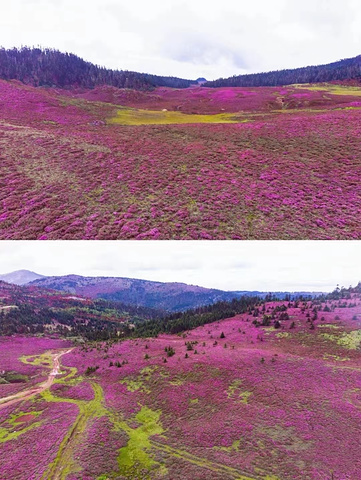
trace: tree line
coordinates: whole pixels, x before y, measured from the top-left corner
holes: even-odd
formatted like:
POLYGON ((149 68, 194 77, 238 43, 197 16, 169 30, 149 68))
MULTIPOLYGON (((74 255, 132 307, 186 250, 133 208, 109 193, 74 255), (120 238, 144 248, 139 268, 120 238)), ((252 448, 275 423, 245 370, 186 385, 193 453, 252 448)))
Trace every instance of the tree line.
POLYGON ((134 331, 130 335, 136 337, 153 337, 162 333, 177 334, 207 324, 223 319, 233 317, 238 314, 244 313, 248 311, 251 313, 256 306, 265 302, 265 300, 255 296, 244 296, 230 301, 221 301, 211 305, 199 307, 182 312, 172 314, 162 319, 145 321, 141 323, 136 323, 134 331))
POLYGON ((33 86, 68 88, 72 87, 93 88, 99 85, 109 85, 120 88, 128 88, 140 90, 151 90, 155 87, 162 86, 176 88, 186 88, 197 82, 173 77, 160 76, 123 70, 112 70, 92 64, 71 53, 63 53, 54 49, 46 49, 23 47, 10 49, 0 48, 0 78, 7 80, 14 79, 33 86))
MULTIPOLYGON (((9 300, 14 308, 6 310, 0 310, 0 335, 25 334, 37 334, 53 332, 65 337, 81 337, 88 341, 102 341, 114 339, 155 337, 162 333, 177 334, 214 322, 240 314, 247 313, 257 318, 261 312, 265 312, 265 303, 282 300, 276 295, 270 293, 263 297, 246 295, 229 301, 220 301, 214 304, 199 307, 176 313, 168 314, 163 311, 150 308, 127 305, 115 301, 101 300, 87 300, 85 304, 79 300, 64 298, 64 294, 59 294, 44 290, 37 291, 35 287, 21 287, 2 284, 9 300)), ((328 300, 351 299, 352 293, 361 293, 361 282, 355 287, 338 287, 331 293, 314 297, 306 295, 281 295, 283 301, 306 302, 312 300, 316 306, 328 300)), ((280 320, 286 320, 286 306, 275 307, 273 314, 280 312, 280 320)))
POLYGON ((221 78, 217 80, 204 83, 202 87, 245 87, 278 86, 294 84, 316 83, 351 80, 361 80, 361 55, 356 57, 342 60, 325 65, 311 66, 293 69, 287 69, 253 74, 237 75, 227 78, 221 78))

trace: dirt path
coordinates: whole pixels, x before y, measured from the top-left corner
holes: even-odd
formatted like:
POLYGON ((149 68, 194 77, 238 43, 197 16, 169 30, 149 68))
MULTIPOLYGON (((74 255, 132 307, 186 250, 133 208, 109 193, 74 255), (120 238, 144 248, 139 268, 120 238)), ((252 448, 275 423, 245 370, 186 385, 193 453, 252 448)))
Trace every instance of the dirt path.
POLYGON ((71 352, 73 349, 69 349, 56 353, 50 353, 53 361, 52 369, 46 381, 36 386, 24 391, 6 397, 0 398, 0 410, 16 403, 23 400, 26 400, 36 395, 49 388, 53 383, 56 375, 60 374, 60 363, 59 359, 64 355, 71 352))

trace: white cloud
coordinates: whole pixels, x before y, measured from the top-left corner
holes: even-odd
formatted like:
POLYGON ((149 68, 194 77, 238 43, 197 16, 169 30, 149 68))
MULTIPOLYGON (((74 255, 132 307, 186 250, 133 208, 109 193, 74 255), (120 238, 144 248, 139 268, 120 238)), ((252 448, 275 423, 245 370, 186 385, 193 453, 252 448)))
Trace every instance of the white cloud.
POLYGON ((228 290, 294 291, 298 290, 313 291, 317 290, 330 291, 338 284, 346 286, 357 284, 360 279, 361 267, 361 242, 344 241, 302 241, 256 241, 142 241, 51 241, 1 241, 0 246, 0 262, 2 273, 6 273, 20 269, 28 269, 44 275, 64 275, 72 273, 88 276, 116 276, 149 279, 147 280, 181 282, 228 290))
POLYGON ((224 0, 218 3, 204 0, 152 0, 134 0, 130 2, 123 0, 14 0, 7 2, 0 0, 4 4, 0 16, 0 45, 7 47, 26 45, 39 45, 69 51, 97 64, 109 67, 192 78, 204 75, 210 79, 242 73, 300 66, 328 62, 360 54, 361 28, 361 6, 357 0, 316 0, 274 0, 270 2, 263 0, 244 1, 224 0))

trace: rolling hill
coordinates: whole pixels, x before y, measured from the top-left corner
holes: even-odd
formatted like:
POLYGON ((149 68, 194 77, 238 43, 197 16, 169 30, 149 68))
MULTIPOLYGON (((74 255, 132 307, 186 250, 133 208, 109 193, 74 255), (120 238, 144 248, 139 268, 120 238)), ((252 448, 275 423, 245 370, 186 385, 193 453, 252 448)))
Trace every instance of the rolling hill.
MULTIPOLYGON (((265 292, 243 290, 235 291, 227 291, 176 282, 161 282, 121 277, 86 277, 78 275, 52 276, 46 276, 35 274, 40 278, 21 283, 17 281, 20 273, 15 272, 0 276, 0 280, 7 278, 9 283, 22 284, 26 283, 31 286, 56 290, 94 299, 103 299, 115 302, 120 302, 127 305, 142 306, 170 312, 178 312, 216 303, 222 301, 230 301, 245 295, 264 298, 269 294, 265 292)), ((277 297, 282 298, 303 295, 320 295, 322 292, 277 292, 277 297)), ((21 276, 26 276, 28 271, 22 270, 21 276)))
POLYGON ((98 85, 110 85, 120 88, 131 88, 141 90, 150 90, 158 86, 163 86, 177 88, 185 88, 198 82, 174 77, 165 77, 129 71, 107 69, 86 61, 71 53, 63 53, 54 49, 44 49, 24 47, 19 49, 15 48, 11 49, 0 48, 0 78, 7 80, 18 80, 28 85, 64 88, 78 87, 87 88, 92 88, 98 85))
POLYGON ((272 86, 280 86, 285 85, 315 83, 330 82, 355 81, 355 84, 360 84, 361 80, 361 55, 355 57, 341 60, 325 65, 310 66, 293 69, 287 69, 261 73, 238 75, 223 79, 223 78, 213 81, 205 82, 203 86, 210 87, 249 87, 272 86))
MULTIPOLYGON (((68 275, 56 277, 47 277, 35 280, 30 285, 51 289, 69 292, 75 294, 92 298, 101 298, 113 301, 119 301, 126 304, 139 305, 170 311, 180 311, 189 309, 222 301, 231 300, 249 292, 239 291, 230 292, 214 289, 210 289, 182 283, 168 283, 120 277, 84 277, 77 275, 68 275)), ((261 292, 251 292, 256 296, 261 292)))

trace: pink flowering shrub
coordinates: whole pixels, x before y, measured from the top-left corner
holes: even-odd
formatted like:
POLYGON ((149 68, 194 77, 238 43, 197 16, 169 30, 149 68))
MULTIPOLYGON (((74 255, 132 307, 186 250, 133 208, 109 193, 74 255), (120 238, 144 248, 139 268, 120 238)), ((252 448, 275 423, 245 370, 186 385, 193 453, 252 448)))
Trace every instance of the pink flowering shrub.
POLYGON ((5 239, 360 239, 360 149, 359 142, 361 113, 357 96, 325 94, 321 91, 294 88, 214 89, 205 88, 178 90, 162 88, 147 93, 103 87, 86 92, 64 92, 26 87, 15 82, 0 81, 0 155, 3 182, 0 188, 0 238, 5 239), (116 112, 115 104, 143 109, 172 110, 192 114, 237 113, 239 124, 147 125, 124 126, 106 123, 116 112))
MULTIPOLYGON (((54 384, 51 390, 61 399, 85 399, 84 386, 94 382, 102 388, 104 410, 97 419, 89 420, 81 441, 74 444, 74 450, 80 470, 69 475, 72 480, 97 478, 102 475, 115 475, 118 470, 117 455, 131 444, 131 432, 141 428, 142 423, 138 414, 144 406, 160 415, 157 423, 164 433, 150 435, 148 454, 155 464, 149 478, 158 478, 160 465, 168 469, 163 478, 209 478, 209 471, 216 478, 235 478, 239 474, 251 479, 271 477, 289 480, 313 479, 321 480, 333 474, 335 478, 357 478, 361 473, 359 462, 358 431, 361 425, 359 379, 360 352, 353 340, 361 324, 361 302, 355 294, 348 300, 321 302, 268 302, 262 311, 255 316, 252 312, 203 326, 179 336, 161 335, 157 338, 122 341, 116 345, 102 344, 75 349, 62 358, 63 365, 77 369, 76 384, 54 384), (263 315, 273 317, 272 322, 279 321, 279 326, 260 327, 263 315), (84 381, 86 370, 91 364, 100 367, 84 381), (175 355, 166 355, 171 347, 175 355)), ((130 470, 123 478, 134 478, 135 470, 130 470)))
POLYGON ((61 398, 63 397, 69 399, 81 400, 90 401, 94 398, 94 394, 93 390, 88 382, 82 382, 74 386, 70 386, 63 384, 56 383, 52 385, 51 390, 57 397, 61 398))
MULTIPOLYGON (((272 301, 260 304, 245 313, 175 335, 162 334, 157 337, 85 344, 75 347, 61 357, 61 373, 50 388, 26 400, 0 408, 0 477, 21 480, 63 477, 68 480, 148 478, 153 479, 205 479, 294 480, 357 479, 361 477, 359 434, 361 426, 360 396, 361 330, 361 295, 359 286, 326 301, 322 298, 305 301, 272 301)), ((29 355, 36 362, 40 355, 68 345, 60 340, 13 337, 1 339, 3 364, 21 367, 20 355, 29 355)), ((51 366, 43 365, 44 374, 48 374, 51 366)))
POLYGON ((12 415, 18 415, 19 410, 31 412, 35 410, 41 412, 40 416, 34 417, 30 422, 9 424, 7 414, 8 410, 0 410, 0 428, 9 433, 10 440, 0 441, 1 462, 0 469, 0 478, 25 480, 38 480, 42 477, 50 463, 54 460, 62 440, 69 428, 76 419, 77 406, 66 403, 54 403, 42 402, 38 400, 35 404, 31 402, 23 403, 20 407, 11 407, 12 415), (10 439, 13 432, 19 433, 17 437, 10 439))
POLYGON ((53 339, 37 337, 33 338, 29 342, 29 338, 20 336, 4 337, 0 337, 0 378, 2 372, 6 373, 14 373, 15 377, 14 383, 0 383, 0 397, 12 395, 20 391, 27 389, 40 383, 47 379, 47 365, 35 365, 24 363, 20 360, 20 356, 35 356, 40 354, 47 350, 62 348, 70 345, 70 343, 59 339, 53 339), (17 375, 20 375, 18 382, 16 379, 17 375))

